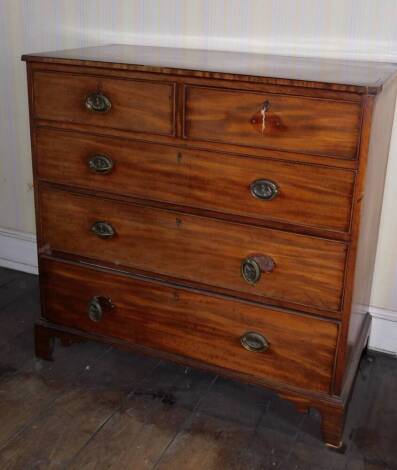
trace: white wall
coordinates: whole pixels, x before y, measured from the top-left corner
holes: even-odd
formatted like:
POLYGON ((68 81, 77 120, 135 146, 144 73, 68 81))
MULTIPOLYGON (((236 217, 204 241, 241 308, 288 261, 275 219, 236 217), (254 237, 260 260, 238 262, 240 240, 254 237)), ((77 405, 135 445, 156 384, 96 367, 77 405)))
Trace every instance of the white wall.
MULTIPOLYGON (((270 52, 288 54, 324 56, 397 61, 397 0, 162 0, 0 0, 0 227, 25 232, 34 232, 34 220, 25 77, 24 66, 19 60, 21 53, 78 47, 113 42, 133 43, 270 52)), ((383 312, 397 311, 397 222, 395 203, 397 199, 397 143, 395 138, 389 167, 372 303, 383 312)))

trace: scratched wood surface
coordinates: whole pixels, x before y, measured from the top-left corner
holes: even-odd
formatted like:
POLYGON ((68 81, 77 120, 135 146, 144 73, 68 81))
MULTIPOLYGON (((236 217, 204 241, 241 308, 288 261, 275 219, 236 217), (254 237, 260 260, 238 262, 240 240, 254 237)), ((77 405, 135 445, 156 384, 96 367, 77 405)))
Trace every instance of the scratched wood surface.
POLYGON ((260 148, 264 147, 287 151, 292 151, 351 159, 355 158, 359 139, 361 115, 359 103, 345 102, 259 93, 249 93, 241 91, 233 91, 212 87, 197 87, 185 86, 185 109, 184 136, 194 140, 203 140, 229 143, 260 148))
POLYGON ((55 362, 36 361, 33 355, 32 320, 40 312, 37 277, 0 268, 0 414, 1 418, 0 445, 0 468, 5 469, 45 469, 54 468, 77 469, 170 469, 179 468, 196 470, 229 469, 262 470, 266 469, 355 470, 395 470, 397 459, 395 424, 395 398, 397 391, 397 360, 391 357, 371 354, 362 359, 345 431, 345 453, 332 452, 325 448, 320 438, 320 421, 315 411, 307 416, 298 412, 291 403, 280 399, 268 391, 169 363, 121 351, 90 342, 55 349, 55 362))

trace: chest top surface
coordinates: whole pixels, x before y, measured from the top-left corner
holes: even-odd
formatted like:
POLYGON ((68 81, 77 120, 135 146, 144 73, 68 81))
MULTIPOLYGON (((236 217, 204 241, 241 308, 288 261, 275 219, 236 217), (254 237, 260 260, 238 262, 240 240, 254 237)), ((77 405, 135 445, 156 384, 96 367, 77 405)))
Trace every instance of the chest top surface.
POLYGON ((397 73, 397 64, 283 56, 238 52, 127 45, 119 44, 24 55, 22 59, 31 62, 39 62, 61 64, 74 64, 95 67, 103 67, 161 73, 226 79, 247 80, 266 83, 295 85, 315 88, 375 94, 381 90, 383 85, 397 73))

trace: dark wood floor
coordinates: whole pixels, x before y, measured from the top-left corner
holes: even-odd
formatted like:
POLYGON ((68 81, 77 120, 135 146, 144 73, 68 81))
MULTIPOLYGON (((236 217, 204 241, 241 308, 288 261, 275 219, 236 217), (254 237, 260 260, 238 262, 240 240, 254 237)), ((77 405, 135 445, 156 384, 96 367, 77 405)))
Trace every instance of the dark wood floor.
POLYGON ((262 470, 266 469, 361 470, 397 469, 397 360, 391 357, 371 354, 362 359, 345 433, 346 452, 342 454, 325 449, 319 437, 320 418, 314 413, 303 415, 297 412, 292 405, 265 390, 169 363, 121 351, 94 343, 76 344, 69 348, 55 347, 55 362, 50 363, 34 359, 32 323, 39 310, 37 277, 0 268, 0 469, 145 469, 262 470))

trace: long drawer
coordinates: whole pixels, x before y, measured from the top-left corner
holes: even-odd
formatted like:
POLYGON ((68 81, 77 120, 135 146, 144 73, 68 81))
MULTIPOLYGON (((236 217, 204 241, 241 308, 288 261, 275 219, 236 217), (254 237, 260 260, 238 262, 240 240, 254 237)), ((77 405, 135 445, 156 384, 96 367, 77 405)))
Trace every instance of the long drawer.
POLYGON ((361 107, 359 103, 276 94, 222 89, 222 88, 187 85, 185 89, 185 107, 184 136, 189 139, 209 141, 246 146, 331 156, 347 159, 356 159, 361 123, 361 107))
POLYGON ((46 180, 90 189, 119 193, 121 188, 124 194, 146 199, 160 201, 265 220, 272 220, 345 232, 349 232, 354 175, 353 171, 310 165, 289 163, 181 149, 172 147, 47 129, 38 129, 36 139, 39 177, 46 180))
POLYGON ((42 71, 36 71, 34 75, 33 82, 34 104, 33 113, 36 118, 118 129, 122 130, 142 132, 152 134, 173 135, 175 130, 175 88, 173 83, 144 81, 140 80, 112 78, 90 75, 83 75, 42 71))
POLYGON ((104 272, 52 260, 44 259, 41 264, 42 294, 45 318, 54 322, 88 332, 126 340, 130 342, 194 359, 229 370, 238 372, 261 379, 280 382, 316 391, 328 391, 331 381, 338 329, 337 323, 260 307, 230 299, 172 287, 165 284, 140 280, 114 273, 104 272))
POLYGON ((256 296, 261 301, 276 301, 297 304, 301 308, 307 307, 336 312, 340 310, 347 247, 344 243, 280 231, 227 222, 173 211, 157 209, 53 189, 43 184, 40 192, 42 243, 50 250, 60 251, 176 278, 256 296))

